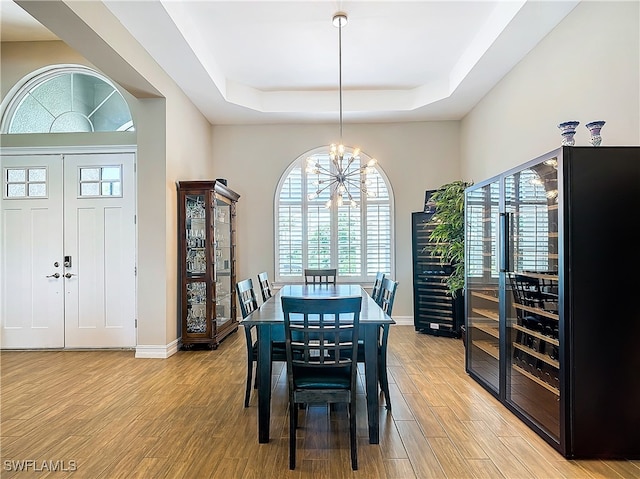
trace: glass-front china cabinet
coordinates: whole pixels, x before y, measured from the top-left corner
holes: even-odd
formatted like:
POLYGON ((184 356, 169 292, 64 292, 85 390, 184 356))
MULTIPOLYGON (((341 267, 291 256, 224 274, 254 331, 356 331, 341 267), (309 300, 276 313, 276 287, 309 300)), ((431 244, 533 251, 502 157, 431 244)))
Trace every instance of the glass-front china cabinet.
POLYGON ((211 181, 181 181, 177 182, 178 198, 178 229, 179 267, 181 295, 179 299, 180 316, 179 325, 183 349, 192 348, 196 345, 203 345, 215 349, 224 338, 238 329, 235 294, 235 231, 236 203, 240 196, 219 180, 211 181))
POLYGON ((629 292, 637 280, 637 268, 631 265, 637 255, 626 246, 636 235, 633 217, 640 209, 640 147, 576 147, 564 146, 493 178, 469 187, 465 194, 466 248, 465 270, 466 278, 465 310, 467 331, 466 366, 468 373, 567 458, 632 458, 640 456, 640 358, 637 345, 640 332, 638 309, 629 292))

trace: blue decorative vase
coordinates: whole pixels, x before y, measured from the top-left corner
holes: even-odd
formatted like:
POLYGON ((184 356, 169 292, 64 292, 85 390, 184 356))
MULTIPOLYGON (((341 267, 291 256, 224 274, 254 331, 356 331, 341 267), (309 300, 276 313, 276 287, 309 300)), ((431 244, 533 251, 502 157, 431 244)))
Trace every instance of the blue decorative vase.
POLYGON ((594 147, 600 146, 602 139, 601 134, 600 136, 601 129, 604 125, 606 121, 594 121, 585 125, 589 130, 591 135, 590 142, 594 147))
POLYGON ((568 121, 559 124, 558 127, 561 131, 562 139, 562 145, 567 146, 572 146, 576 143, 574 137, 576 131, 576 127, 579 125, 579 121, 568 121))

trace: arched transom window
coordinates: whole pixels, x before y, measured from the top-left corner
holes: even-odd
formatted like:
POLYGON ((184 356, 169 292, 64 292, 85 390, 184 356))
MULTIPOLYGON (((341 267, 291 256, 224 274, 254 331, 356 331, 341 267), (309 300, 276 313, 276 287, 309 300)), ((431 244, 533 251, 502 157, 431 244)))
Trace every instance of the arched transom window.
MULTIPOLYGON (((363 194, 358 186, 359 180, 347 183, 356 206, 347 201, 339 206, 335 201, 328 207, 332 188, 324 188, 316 173, 307 168, 307 160, 310 156, 323 170, 336 171, 329 158, 329 146, 309 151, 293 162, 281 177, 275 197, 275 281, 280 282, 290 282, 303 281, 303 269, 308 268, 337 268, 339 282, 372 282, 377 272, 392 273, 394 267, 393 228, 393 201, 391 188, 379 165, 367 169, 366 178, 363 171, 361 181, 366 181, 368 194, 363 194), (318 189, 322 191, 316 196, 318 189)), ((356 164, 352 165, 354 171, 372 159, 361 152, 356 164)))
POLYGON ((132 117, 126 101, 114 85, 104 76, 83 66, 57 66, 38 73, 24 81, 12 96, 4 112, 2 122, 2 133, 16 134, 23 133, 45 133, 127 131, 134 130, 132 117))

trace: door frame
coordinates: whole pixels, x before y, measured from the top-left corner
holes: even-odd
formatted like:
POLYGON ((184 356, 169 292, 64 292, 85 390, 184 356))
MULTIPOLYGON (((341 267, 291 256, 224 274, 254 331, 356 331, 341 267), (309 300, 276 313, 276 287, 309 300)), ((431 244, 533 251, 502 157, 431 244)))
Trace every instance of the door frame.
MULTIPOLYGON (((52 155, 94 154, 115 153, 132 153, 134 156, 134 174, 135 178, 134 185, 134 214, 137 219, 137 193, 138 189, 137 182, 137 145, 100 145, 78 146, 68 145, 66 146, 47 146, 37 147, 29 146, 21 147, 17 146, 5 147, 0 146, 0 157, 5 156, 52 155)), ((138 311, 138 276, 136 273, 134 281, 134 312, 135 320, 137 323, 138 311)), ((136 266, 138 262, 138 222, 135 220, 134 245, 134 259, 136 266)), ((138 344, 137 331, 136 327, 136 344, 132 350, 136 348, 138 344)), ((0 289, 0 302, 3 302, 1 287, 0 289)))

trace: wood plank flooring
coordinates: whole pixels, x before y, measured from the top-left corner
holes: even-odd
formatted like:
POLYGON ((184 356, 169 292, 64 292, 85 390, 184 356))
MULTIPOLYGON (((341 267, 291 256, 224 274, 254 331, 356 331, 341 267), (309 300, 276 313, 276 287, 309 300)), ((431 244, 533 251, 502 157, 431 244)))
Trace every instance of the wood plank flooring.
POLYGON ((393 326, 389 337, 389 374, 393 412, 380 408, 381 444, 368 444, 363 370, 360 377, 358 409, 358 472, 350 469, 347 410, 313 406, 301 412, 296 471, 288 470, 288 429, 286 381, 283 364, 274 365, 271 440, 269 444, 258 444, 255 390, 249 408, 244 408, 245 349, 242 331, 227 338, 217 350, 180 352, 168 359, 135 359, 132 351, 3 351, 0 356, 1 381, 0 430, 0 474, 2 478, 52 477, 104 479, 131 478, 217 478, 222 479, 293 478, 336 479, 349 477, 402 479, 421 478, 532 478, 549 479, 640 478, 640 461, 567 461, 465 374, 462 341, 416 333, 412 326, 393 326))

